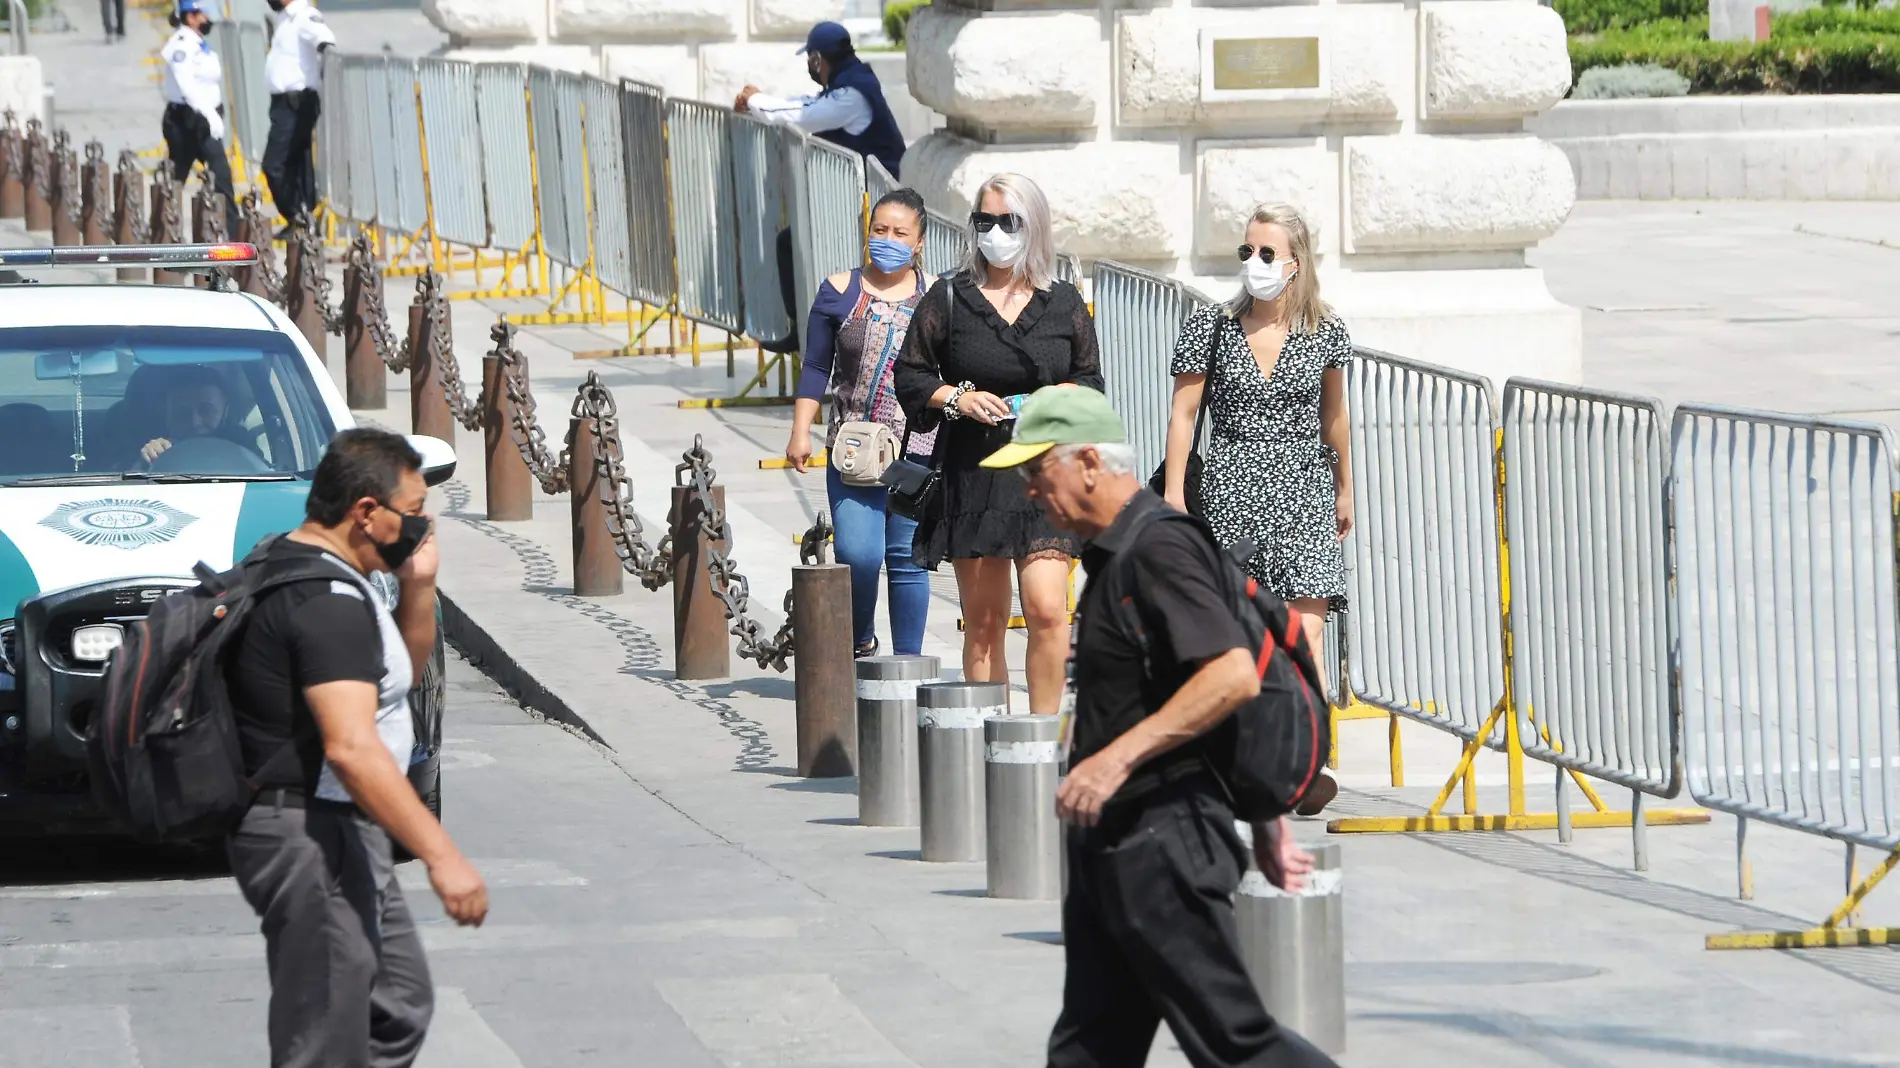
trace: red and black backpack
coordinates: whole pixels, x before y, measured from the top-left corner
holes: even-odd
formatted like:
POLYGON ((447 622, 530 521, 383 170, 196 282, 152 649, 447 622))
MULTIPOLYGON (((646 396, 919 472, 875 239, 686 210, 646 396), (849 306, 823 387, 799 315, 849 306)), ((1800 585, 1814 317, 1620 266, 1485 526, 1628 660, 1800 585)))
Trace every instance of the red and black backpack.
MULTIPOLYGON (((1202 754, 1226 788, 1238 818, 1252 822, 1276 818, 1293 810, 1318 778, 1331 746, 1331 717, 1321 673, 1304 635, 1300 614, 1246 573, 1240 563, 1255 551, 1249 541, 1224 550, 1203 520, 1162 506, 1139 518, 1121 554, 1123 589, 1133 589, 1132 548, 1151 522, 1189 523, 1216 551, 1217 579, 1255 654, 1261 685, 1259 695, 1234 710, 1229 721, 1199 741, 1202 754)), ((1130 599, 1116 605, 1121 626, 1151 663, 1145 630, 1130 599)))

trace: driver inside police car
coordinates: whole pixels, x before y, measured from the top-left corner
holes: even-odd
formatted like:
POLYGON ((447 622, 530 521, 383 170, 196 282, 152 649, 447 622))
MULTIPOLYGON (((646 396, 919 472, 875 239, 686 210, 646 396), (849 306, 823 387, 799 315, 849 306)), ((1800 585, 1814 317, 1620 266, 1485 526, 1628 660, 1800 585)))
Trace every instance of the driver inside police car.
POLYGON ((186 365, 175 369, 164 381, 161 404, 163 434, 148 441, 141 447, 139 455, 143 462, 149 464, 179 441, 194 438, 217 437, 254 450, 229 426, 230 398, 223 380, 214 369, 201 365, 186 365))

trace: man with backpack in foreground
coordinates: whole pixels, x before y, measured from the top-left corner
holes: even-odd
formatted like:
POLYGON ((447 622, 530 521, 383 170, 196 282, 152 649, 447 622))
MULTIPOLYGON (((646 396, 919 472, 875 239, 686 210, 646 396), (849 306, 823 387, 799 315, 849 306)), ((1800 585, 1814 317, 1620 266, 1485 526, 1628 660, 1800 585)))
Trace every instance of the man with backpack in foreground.
POLYGON ((1074 707, 1062 726, 1070 767, 1056 799, 1066 830, 1068 885, 1063 911, 1066 975, 1062 1010, 1049 1041, 1049 1068, 1143 1065, 1163 1018, 1196 1068, 1333 1065, 1332 1061, 1267 1014, 1240 958, 1232 898, 1247 864, 1235 817, 1254 824, 1254 854, 1263 875, 1285 890, 1298 891, 1313 863, 1293 842, 1282 821, 1315 779, 1330 730, 1313 661, 1283 603, 1254 590, 1200 522, 1175 511, 1142 485, 1120 419, 1099 391, 1058 386, 1041 389, 1024 405, 1010 443, 981 462, 987 468, 1016 468, 1052 522, 1088 541, 1081 558, 1089 576, 1078 610, 1071 664, 1074 707))
POLYGON ((393 868, 391 837, 426 865, 432 886, 455 923, 480 926, 487 912, 486 886, 405 778, 414 740, 407 698, 435 644, 436 555, 419 455, 400 435, 356 428, 336 435, 316 469, 303 525, 268 546, 261 567, 310 570, 313 577, 271 589, 256 603, 228 661, 227 679, 248 777, 261 792, 229 837, 228 853, 238 884, 263 923, 272 988, 269 1031, 273 1068, 403 1068, 417 1058, 432 1014, 433 990, 424 953, 393 868), (372 571, 392 571, 401 585, 393 614, 375 595, 365 577, 372 571))

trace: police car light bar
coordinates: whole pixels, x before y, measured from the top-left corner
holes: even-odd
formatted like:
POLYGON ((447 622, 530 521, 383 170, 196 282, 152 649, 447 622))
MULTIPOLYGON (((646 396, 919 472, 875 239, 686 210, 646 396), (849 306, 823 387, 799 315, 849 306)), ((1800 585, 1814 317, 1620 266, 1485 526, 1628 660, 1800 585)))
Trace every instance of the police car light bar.
POLYGON ((213 244, 194 244, 75 246, 0 250, 0 268, 140 267, 145 266, 179 270, 199 269, 253 263, 259 259, 256 246, 249 243, 228 242, 213 244))

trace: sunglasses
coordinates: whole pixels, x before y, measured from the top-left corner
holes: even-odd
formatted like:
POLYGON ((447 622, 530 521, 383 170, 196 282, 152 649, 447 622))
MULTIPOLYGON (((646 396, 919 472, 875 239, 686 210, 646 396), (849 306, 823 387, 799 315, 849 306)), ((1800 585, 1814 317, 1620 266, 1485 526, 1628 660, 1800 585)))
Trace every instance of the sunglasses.
POLYGON ((1276 255, 1275 250, 1269 246, 1263 246, 1257 249, 1249 244, 1242 244, 1237 247, 1238 258, 1243 263, 1251 259, 1257 254, 1262 262, 1270 265, 1275 261, 1276 255))
POLYGON ((1005 233, 1012 234, 1020 232, 1025 224, 1022 217, 1014 213, 993 214, 988 212, 974 211, 969 216, 972 227, 979 233, 985 233, 996 227, 1000 227, 1005 233))

